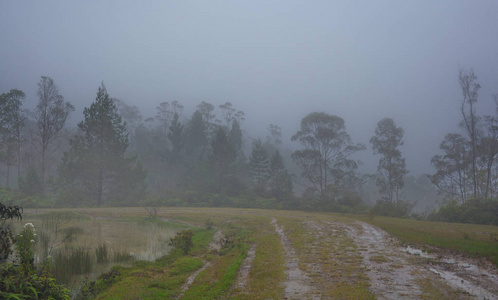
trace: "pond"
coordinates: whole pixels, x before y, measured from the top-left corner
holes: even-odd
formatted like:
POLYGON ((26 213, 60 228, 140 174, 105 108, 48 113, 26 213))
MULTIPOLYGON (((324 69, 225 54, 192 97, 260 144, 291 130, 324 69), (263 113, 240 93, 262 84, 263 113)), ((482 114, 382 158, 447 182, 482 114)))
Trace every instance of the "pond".
POLYGON ((49 258, 51 262, 51 270, 58 283, 64 284, 71 289, 74 296, 85 282, 94 280, 102 273, 109 271, 114 265, 130 265, 133 261, 140 260, 154 261, 170 252, 169 240, 182 228, 178 225, 156 220, 133 218, 135 219, 112 219, 93 216, 89 217, 68 212, 58 212, 39 215, 26 215, 21 225, 29 222, 34 224, 37 235, 35 254, 36 263, 43 263, 49 258))

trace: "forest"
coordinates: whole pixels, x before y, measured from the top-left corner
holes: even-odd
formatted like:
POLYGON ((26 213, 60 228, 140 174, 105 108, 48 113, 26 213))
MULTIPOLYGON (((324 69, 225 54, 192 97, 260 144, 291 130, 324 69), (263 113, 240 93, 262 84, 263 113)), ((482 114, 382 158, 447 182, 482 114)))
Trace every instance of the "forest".
POLYGON ((368 145, 357 143, 348 133, 345 119, 328 112, 312 112, 302 117, 298 131, 290 139, 297 147, 293 151, 282 138, 282 129, 278 124, 269 123, 267 136, 253 137, 244 129, 245 113, 229 102, 217 105, 202 101, 189 116, 180 101, 158 103, 154 117, 144 118, 139 107, 111 97, 103 83, 98 87, 95 100, 83 112, 83 119, 73 128, 67 123, 75 107, 61 95, 55 80, 43 75, 38 83, 36 108, 32 111, 23 107, 25 95, 21 90, 13 89, 0 95, 1 173, 3 177, 1 195, 2 201, 28 207, 186 206, 271 208, 366 213, 392 216, 490 224, 497 224, 498 166, 496 160, 498 152, 498 110, 490 115, 477 115, 476 110, 480 86, 474 71, 460 70, 458 76, 462 94, 460 105, 461 121, 455 125, 455 132, 447 134, 440 145, 441 154, 434 155, 431 161, 435 173, 416 177, 410 176, 400 147, 404 142, 404 131, 391 117, 379 120, 368 145), (377 173, 363 175, 358 169, 362 164, 357 154, 364 151, 372 151, 378 159, 377 173))

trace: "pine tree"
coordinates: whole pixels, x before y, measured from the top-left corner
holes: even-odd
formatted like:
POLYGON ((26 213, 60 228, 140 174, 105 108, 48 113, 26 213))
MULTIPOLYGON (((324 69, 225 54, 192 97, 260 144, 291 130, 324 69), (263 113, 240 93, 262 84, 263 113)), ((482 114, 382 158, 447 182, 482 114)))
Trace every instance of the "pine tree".
POLYGON ((254 142, 251 154, 249 159, 250 161, 250 165, 251 177, 257 191, 264 192, 266 189, 267 181, 270 175, 270 168, 269 163, 268 156, 265 150, 262 145, 261 139, 259 139, 254 142))
POLYGON ((71 149, 64 154, 63 161, 59 169, 60 174, 64 184, 72 190, 63 189, 67 196, 82 198, 90 197, 98 207, 107 202, 114 200, 122 202, 137 200, 143 195, 145 187, 144 182, 146 175, 136 157, 125 157, 125 153, 128 146, 128 136, 126 130, 126 125, 122 120, 113 101, 109 96, 103 84, 99 87, 96 99, 89 108, 84 108, 84 120, 77 125, 83 134, 74 137, 70 142, 71 149))
POLYGON ((271 159, 270 164, 270 174, 269 187, 271 195, 277 199, 281 200, 285 197, 292 195, 293 189, 292 179, 285 166, 283 159, 278 150, 277 150, 271 159))

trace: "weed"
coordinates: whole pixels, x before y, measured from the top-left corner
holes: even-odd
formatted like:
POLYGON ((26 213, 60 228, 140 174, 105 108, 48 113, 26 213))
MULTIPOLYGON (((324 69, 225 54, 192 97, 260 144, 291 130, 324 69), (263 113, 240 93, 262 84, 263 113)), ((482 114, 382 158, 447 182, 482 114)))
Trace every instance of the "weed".
POLYGON ((104 243, 95 248, 95 254, 97 263, 107 263, 108 259, 108 249, 105 243, 104 243))

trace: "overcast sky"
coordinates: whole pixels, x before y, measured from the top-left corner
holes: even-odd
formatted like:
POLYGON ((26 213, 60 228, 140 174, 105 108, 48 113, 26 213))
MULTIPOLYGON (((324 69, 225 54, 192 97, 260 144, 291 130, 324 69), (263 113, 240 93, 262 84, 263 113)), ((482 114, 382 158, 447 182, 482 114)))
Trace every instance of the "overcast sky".
POLYGON ((145 116, 153 116, 155 107, 161 102, 177 100, 184 104, 189 114, 202 100, 218 105, 228 101, 247 114, 242 126, 252 137, 266 136, 265 128, 272 122, 284 128, 284 137, 290 145, 290 136, 297 131, 301 118, 312 111, 322 111, 342 117, 353 140, 369 147, 364 155, 368 170, 375 170, 377 162, 367 160, 371 155, 369 140, 379 119, 390 117, 405 130, 405 144, 402 149, 412 175, 434 173, 429 160, 438 152, 439 144, 447 132, 456 131, 460 116, 461 91, 458 82, 458 68, 473 69, 481 85, 479 113, 495 113, 491 94, 498 93, 498 1, 176 1, 12 1, 2 0, 0 6, 0 94, 17 87, 27 93, 26 106, 33 107, 36 103, 36 85, 42 75, 51 76, 65 98, 78 108, 72 117, 75 122, 82 118, 82 110, 93 102, 99 85, 103 80, 110 95, 140 108, 145 116))

